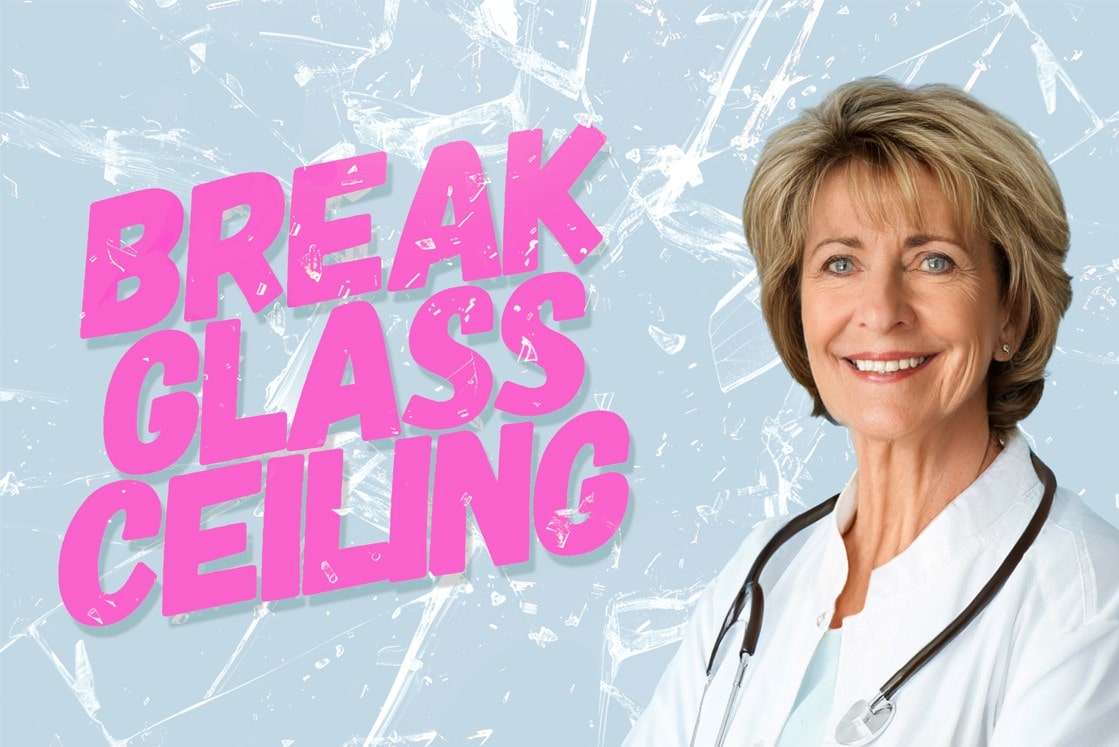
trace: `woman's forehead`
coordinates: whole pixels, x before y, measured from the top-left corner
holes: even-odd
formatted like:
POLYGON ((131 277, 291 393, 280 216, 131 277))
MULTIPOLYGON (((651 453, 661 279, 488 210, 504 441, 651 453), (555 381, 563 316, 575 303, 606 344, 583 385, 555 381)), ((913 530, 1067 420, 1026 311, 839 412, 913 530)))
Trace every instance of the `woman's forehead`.
POLYGON ((806 226, 809 235, 821 230, 833 231, 841 227, 902 228, 915 231, 928 231, 958 235, 961 239, 972 230, 970 217, 956 199, 949 197, 936 174, 926 166, 913 162, 892 168, 888 165, 873 165, 862 159, 851 159, 828 169, 817 188, 806 226))

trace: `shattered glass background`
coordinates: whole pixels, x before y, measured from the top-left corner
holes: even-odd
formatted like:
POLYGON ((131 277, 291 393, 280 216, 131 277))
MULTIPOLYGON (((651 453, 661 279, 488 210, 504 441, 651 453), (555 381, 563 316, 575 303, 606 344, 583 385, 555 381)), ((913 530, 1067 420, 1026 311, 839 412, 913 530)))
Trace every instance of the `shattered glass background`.
MULTIPOLYGON (((853 468, 845 432, 808 416, 809 402, 777 363, 757 308, 758 283, 737 219, 745 186, 766 135, 845 80, 880 73, 915 84, 942 80, 968 89, 1031 131, 1058 173, 1072 223, 1075 300, 1063 326, 1043 405, 1023 426, 1060 479, 1108 520, 1119 524, 1119 494, 1113 465, 1119 408, 1119 255, 1116 216, 1119 9, 1106 3, 726 2, 448 0, 356 2, 134 0, 114 3, 4 2, 0 7, 0 196, 2 208, 0 443, 0 743, 15 745, 423 745, 618 744, 651 695, 698 594, 757 520, 811 505, 837 490, 853 468), (594 554, 560 560, 536 545, 529 563, 497 569, 475 539, 467 574, 163 618, 156 593, 129 621, 104 631, 77 625, 60 605, 56 575, 61 536, 87 494, 117 477, 103 451, 101 412, 110 371, 138 334, 83 343, 77 326, 89 203, 147 186, 170 189, 186 203, 198 183, 245 171, 267 171, 289 186, 293 168, 358 153, 388 151, 389 183, 358 200, 339 200, 334 216, 372 213, 375 239, 345 256, 392 255, 426 156, 439 143, 468 139, 483 155, 495 216, 501 214, 505 142, 510 131, 542 128, 549 155, 579 121, 595 122, 609 143, 576 190, 579 203, 607 236, 597 255, 576 270, 588 286, 588 318, 562 328, 587 354, 588 378, 574 404, 537 424, 537 450, 568 417, 597 407, 622 414, 632 431, 629 513, 616 539, 594 554)), ((292 410, 329 306, 251 314, 235 286, 226 281, 221 316, 241 318, 244 331, 242 413, 292 410)), ((347 449, 347 543, 383 541, 387 533, 392 443, 360 441, 351 421, 334 430, 333 443, 347 449)), ((440 382, 410 364, 406 331, 424 296, 459 283, 457 264, 436 271, 426 294, 373 294, 393 359, 399 404, 415 392, 438 398, 440 382)), ((110 528, 101 567, 111 588, 139 558, 160 569, 161 542, 122 542, 119 521, 110 528)), ((225 566, 260 561, 260 496, 217 507, 208 523, 247 523, 251 549, 225 566)), ((490 339, 479 345, 501 380, 540 382, 540 374, 490 339)), ((541 242, 542 271, 572 269, 550 235, 541 242)), ((490 409, 474 424, 492 454, 503 417, 490 409)), ((196 446, 175 467, 150 479, 163 497, 168 476, 193 469, 196 446)), ((519 279, 485 284, 498 310, 519 279)), ((286 248, 281 238, 267 255, 283 279, 286 248)), ((204 326, 183 324, 181 302, 167 322, 200 337, 204 326)))

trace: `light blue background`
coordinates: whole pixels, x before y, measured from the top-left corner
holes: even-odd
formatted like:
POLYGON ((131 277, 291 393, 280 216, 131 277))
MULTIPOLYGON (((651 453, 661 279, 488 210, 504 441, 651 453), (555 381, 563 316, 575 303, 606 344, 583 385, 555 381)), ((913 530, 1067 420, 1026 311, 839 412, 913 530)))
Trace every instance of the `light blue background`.
MULTIPOLYGON (((870 74, 964 86, 1032 132, 1058 173, 1071 221, 1075 299, 1062 329, 1046 396, 1024 427, 1062 482, 1111 522, 1119 524, 1114 423, 1119 421, 1116 206, 1119 8, 1106 3, 739 2, 327 2, 134 0, 130 3, 0 3, 0 233, 0 428, 0 743, 18 745, 618 744, 652 692, 696 596, 757 520, 814 503, 837 490, 853 468, 845 432, 807 416, 808 401, 775 360, 754 302, 757 287, 736 216, 764 137, 841 82, 870 74), (479 549, 465 577, 376 586, 260 607, 250 603, 166 620, 154 599, 126 623, 104 631, 78 626, 60 606, 56 575, 60 539, 78 506, 94 488, 117 478, 102 449, 101 416, 108 376, 135 335, 86 343, 77 336, 88 204, 147 186, 170 189, 187 202, 193 185, 234 173, 265 170, 289 185, 294 167, 356 153, 388 151, 389 184, 338 214, 372 213, 376 232, 372 250, 390 260, 426 154, 439 143, 467 139, 481 151, 498 216, 508 132, 541 127, 549 154, 578 121, 590 119, 608 136, 608 145, 575 194, 607 238, 599 255, 577 269, 590 293, 588 322, 563 327, 586 353, 589 376, 576 403, 538 424, 538 444, 575 413, 601 407, 622 414, 632 432, 630 513, 616 541, 591 556, 558 560, 536 545, 529 564, 496 569, 479 549)), ((274 310, 253 318, 232 282, 225 284, 222 317, 240 316, 245 332, 242 413, 291 409, 327 310, 274 310)), ((385 538, 391 443, 358 441, 339 428, 351 477, 346 541, 371 542, 385 538)), ((401 406, 412 393, 432 393, 439 382, 409 366, 405 331, 423 296, 371 296, 385 324, 401 406)), ((108 586, 119 584, 137 553, 159 570, 160 542, 122 543, 117 522, 104 561, 108 586)), ((253 497, 210 520, 248 523, 251 549, 238 563, 260 558, 260 500, 253 497)), ((501 379, 541 380, 492 339, 480 346, 501 379)), ((551 237, 541 242, 544 271, 572 269, 551 237)), ((492 452, 502 417, 489 410, 480 433, 492 452)), ((485 284, 499 309, 516 281, 485 284)), ((193 448, 184 463, 153 479, 162 496, 167 476, 191 469, 193 448)), ((457 268, 447 268, 428 289, 458 285, 457 268)), ((283 240, 268 255, 283 276, 283 240)), ((167 321, 200 336, 203 326, 167 321)))

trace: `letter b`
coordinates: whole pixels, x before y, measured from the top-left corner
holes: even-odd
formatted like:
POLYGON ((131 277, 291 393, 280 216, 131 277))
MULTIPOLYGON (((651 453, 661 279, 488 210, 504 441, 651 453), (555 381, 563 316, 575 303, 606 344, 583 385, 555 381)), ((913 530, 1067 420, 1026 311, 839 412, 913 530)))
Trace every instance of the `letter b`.
POLYGON ((182 232, 184 211, 181 203, 173 193, 160 189, 146 189, 92 203, 90 210, 86 269, 84 283, 80 335, 85 339, 146 329, 161 322, 173 308, 179 293, 180 278, 176 265, 169 257, 182 232), (134 225, 142 225, 144 230, 140 239, 131 245, 121 245, 121 230, 134 225), (119 284, 127 277, 139 278, 139 287, 128 297, 118 300, 119 284))

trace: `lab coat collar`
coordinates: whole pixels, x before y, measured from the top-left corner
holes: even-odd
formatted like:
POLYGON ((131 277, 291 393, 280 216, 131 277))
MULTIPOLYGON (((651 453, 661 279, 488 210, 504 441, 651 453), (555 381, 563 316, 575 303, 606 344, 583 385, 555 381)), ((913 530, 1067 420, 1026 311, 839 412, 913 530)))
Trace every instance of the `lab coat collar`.
MULTIPOLYGON (((981 546, 1001 539, 1004 533, 995 528, 1008 525, 999 521, 1018 506, 1035 504, 1042 487, 1030 463, 1030 449, 1022 433, 1015 428, 1007 438, 1003 449, 983 473, 940 512, 906 549, 896 557, 873 571, 871 588, 875 594, 890 594, 907 589, 927 578, 928 573, 976 550, 981 546)), ((825 572, 819 576, 821 593, 838 593, 846 579, 847 563, 843 535, 854 519, 857 508, 857 471, 847 483, 830 518, 818 531, 825 532, 825 572)))

